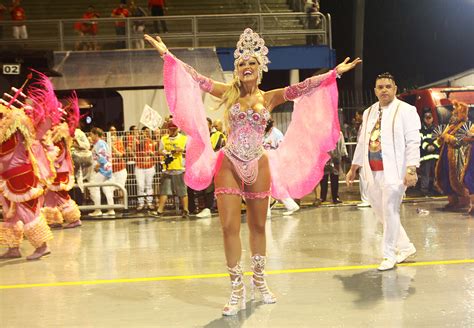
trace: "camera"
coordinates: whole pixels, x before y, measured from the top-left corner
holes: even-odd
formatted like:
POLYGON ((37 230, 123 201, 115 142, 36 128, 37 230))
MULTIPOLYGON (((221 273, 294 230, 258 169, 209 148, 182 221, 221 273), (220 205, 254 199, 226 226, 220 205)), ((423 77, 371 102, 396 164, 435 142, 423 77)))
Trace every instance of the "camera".
POLYGON ((163 166, 166 171, 168 169, 168 165, 174 161, 174 157, 170 154, 164 154, 164 159, 161 163, 163 166))

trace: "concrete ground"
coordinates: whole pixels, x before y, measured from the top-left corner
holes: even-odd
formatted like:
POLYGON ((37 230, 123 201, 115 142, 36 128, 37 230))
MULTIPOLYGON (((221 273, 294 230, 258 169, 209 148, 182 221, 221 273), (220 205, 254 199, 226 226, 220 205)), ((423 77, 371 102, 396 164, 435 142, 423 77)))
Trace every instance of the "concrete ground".
MULTIPOLYGON (((204 219, 172 217, 156 218, 148 217, 108 220, 84 221, 82 228, 54 231, 54 240, 49 244, 53 254, 36 262, 27 262, 24 258, 0 261, 0 319, 2 327, 413 327, 417 326, 474 327, 474 219, 459 213, 448 213, 437 210, 445 204, 445 200, 420 199, 402 204, 402 222, 418 251, 415 258, 391 271, 379 272, 375 269, 380 260, 381 227, 377 224, 370 208, 361 209, 348 205, 314 207, 306 206, 291 216, 282 216, 283 209, 274 210, 267 226, 268 264, 267 269, 269 286, 278 298, 278 303, 271 305, 248 301, 247 308, 234 317, 222 317, 221 311, 230 294, 230 284, 226 273, 221 233, 217 216, 204 219), (419 215, 417 209, 430 211, 419 215)), ((247 227, 242 225, 243 269, 250 271, 247 227)), ((24 256, 32 252, 32 247, 25 241, 21 249, 24 256)), ((244 280, 249 287, 249 275, 244 280)))

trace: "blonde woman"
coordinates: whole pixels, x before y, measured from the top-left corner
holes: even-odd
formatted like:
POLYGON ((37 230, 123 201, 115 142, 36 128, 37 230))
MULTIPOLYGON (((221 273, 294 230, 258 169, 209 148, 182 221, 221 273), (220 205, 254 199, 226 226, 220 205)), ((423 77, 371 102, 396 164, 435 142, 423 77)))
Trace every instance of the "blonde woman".
POLYGON ((246 295, 240 263, 242 250, 240 237, 241 219, 241 197, 246 199, 252 268, 251 289, 253 299, 254 291, 260 292, 264 303, 276 303, 276 298, 267 286, 264 276, 266 257, 265 223, 269 193, 279 200, 289 195, 296 197, 315 185, 322 175, 303 171, 315 171, 328 157, 323 152, 336 144, 339 133, 337 118, 337 98, 336 73, 341 74, 353 68, 359 63, 359 58, 350 63, 348 58, 334 70, 326 74, 313 77, 295 86, 263 92, 258 86, 269 62, 264 41, 248 27, 241 36, 234 55, 235 61, 234 79, 230 85, 216 82, 199 74, 191 67, 183 63, 171 54, 160 38, 145 35, 145 39, 157 49, 164 61, 164 83, 168 104, 175 123, 190 136, 186 152, 186 182, 192 189, 199 190, 206 188, 214 178, 216 198, 223 232, 225 253, 232 289, 231 297, 222 311, 223 315, 235 315, 246 306, 246 295), (270 118, 270 112, 278 105, 288 100, 293 100, 310 94, 306 101, 311 101, 311 109, 298 110, 298 115, 307 116, 306 112, 312 111, 313 121, 330 120, 322 129, 299 129, 306 118, 301 118, 294 121, 300 126, 294 128, 315 139, 306 144, 300 142, 301 136, 296 137, 289 127, 283 146, 271 154, 263 149, 262 142, 267 122, 270 118), (217 153, 213 152, 209 139, 205 113, 199 90, 207 92, 221 100, 228 137, 225 147, 217 153), (312 151, 315 156, 308 159, 308 167, 291 175, 294 180, 285 178, 288 157, 295 155, 290 150, 296 140, 304 152, 312 151), (318 98, 322 114, 314 112, 314 105, 319 105, 311 97, 318 98), (315 134, 309 130, 318 130, 315 134), (315 140, 322 144, 315 145, 315 140), (335 139, 333 129, 337 132, 335 139))

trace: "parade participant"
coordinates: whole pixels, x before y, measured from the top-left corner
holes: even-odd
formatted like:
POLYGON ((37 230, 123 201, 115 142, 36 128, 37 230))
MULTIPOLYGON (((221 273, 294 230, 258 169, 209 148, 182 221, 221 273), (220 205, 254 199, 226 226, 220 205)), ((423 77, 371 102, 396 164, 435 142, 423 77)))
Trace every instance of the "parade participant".
MULTIPOLYGON (((17 97, 27 98, 21 87, 8 102, 1 100, 0 107, 0 200, 2 202, 4 222, 0 223, 0 245, 9 248, 0 258, 5 259, 17 258, 22 257, 19 248, 24 235, 35 249, 31 255, 27 256, 27 260, 35 260, 51 253, 46 243, 53 238, 51 231, 41 210, 43 205, 43 185, 51 183, 54 176, 43 148, 38 140, 43 137, 44 131, 38 131, 37 127, 49 116, 41 104, 35 103, 33 107, 24 105, 17 97)), ((41 99, 42 102, 48 102, 48 99, 41 99)))
POLYGON ((186 184, 197 191, 207 187, 214 177, 215 189, 220 219, 223 231, 225 252, 232 288, 230 299, 222 311, 223 315, 235 315, 246 306, 243 273, 240 263, 242 249, 240 237, 241 213, 241 197, 245 198, 247 206, 247 221, 250 233, 250 247, 253 274, 251 280, 252 299, 255 290, 259 291, 265 303, 276 303, 276 298, 267 286, 264 276, 266 257, 265 223, 270 186, 272 195, 279 200, 285 193, 292 197, 301 197, 311 191, 322 176, 321 170, 328 157, 327 152, 334 148, 339 136, 339 126, 337 118, 337 91, 336 76, 353 68, 360 62, 359 58, 349 63, 349 58, 328 73, 310 78, 294 86, 264 92, 258 88, 263 72, 268 70, 268 51, 258 34, 247 28, 241 36, 234 54, 234 80, 229 84, 218 83, 197 73, 194 69, 180 61, 171 54, 160 38, 145 37, 158 51, 164 59, 164 87, 173 120, 189 137, 186 152, 186 184), (285 140, 277 150, 264 152, 262 141, 266 125, 272 110, 282 102, 296 100, 295 109, 285 140), (221 99, 228 138, 226 146, 216 154, 212 149, 200 89, 221 99), (303 153, 311 153, 315 156, 309 157, 302 169, 296 159, 303 153), (301 133, 309 137, 301 141, 301 133), (322 128, 312 129, 315 125, 322 128))
POLYGON ((406 188, 416 185, 417 178, 416 169, 419 165, 420 153, 420 140, 419 131, 421 127, 420 120, 415 107, 401 101, 395 97, 397 89, 394 77, 388 73, 384 73, 377 76, 375 83, 375 93, 379 101, 364 111, 361 131, 354 154, 351 168, 346 176, 346 181, 349 186, 353 183, 358 169, 362 168, 361 173, 367 182, 369 201, 378 219, 383 225, 383 259, 378 269, 382 271, 392 269, 397 263, 401 263, 417 251, 410 241, 400 221, 400 207, 406 188))
POLYGON ((43 211, 48 224, 52 227, 60 227, 65 222, 64 228, 73 228, 81 226, 81 213, 75 201, 70 197, 69 192, 73 187, 75 182, 74 175, 74 169, 71 152, 71 148, 73 143, 73 137, 79 121, 79 109, 76 95, 69 99, 69 105, 64 109, 64 118, 66 121, 56 125, 50 129, 48 138, 56 150, 54 161, 54 165, 56 173, 56 177, 53 183, 47 186, 43 211))
POLYGON ((469 129, 463 130, 465 131, 462 135, 462 142, 468 145, 468 149, 466 159, 466 163, 463 170, 463 176, 462 178, 465 188, 468 189, 470 196, 470 205, 469 214, 474 217, 474 148, 474 124, 469 129))
POLYGON ((441 145, 440 156, 435 169, 436 177, 436 185, 441 192, 448 196, 448 203, 445 207, 446 210, 463 211, 469 209, 470 200, 469 197, 469 192, 465 187, 461 178, 463 169, 467 158, 465 155, 467 145, 459 142, 458 138, 456 138, 456 134, 461 131, 464 125, 468 120, 468 105, 455 101, 453 101, 454 110, 451 117, 448 125, 438 139, 441 145))

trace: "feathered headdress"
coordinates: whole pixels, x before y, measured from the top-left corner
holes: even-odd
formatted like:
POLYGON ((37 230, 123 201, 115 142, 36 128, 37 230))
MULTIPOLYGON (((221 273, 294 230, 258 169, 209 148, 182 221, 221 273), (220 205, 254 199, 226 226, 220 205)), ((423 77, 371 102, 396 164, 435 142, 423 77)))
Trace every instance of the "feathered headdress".
POLYGON ((80 112, 77 94, 74 90, 73 93, 65 100, 67 100, 67 104, 64 109, 66 113, 65 119, 68 125, 69 129, 70 135, 73 136, 75 132, 75 129, 79 126, 80 116, 80 112))
POLYGON ((47 76, 37 71, 33 70, 38 76, 36 81, 28 87, 27 92, 28 98, 32 99, 32 108, 33 106, 32 119, 35 127, 39 126, 46 118, 50 119, 53 126, 61 122, 63 112, 61 109, 61 105, 55 94, 53 85, 47 76))

